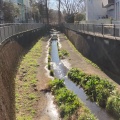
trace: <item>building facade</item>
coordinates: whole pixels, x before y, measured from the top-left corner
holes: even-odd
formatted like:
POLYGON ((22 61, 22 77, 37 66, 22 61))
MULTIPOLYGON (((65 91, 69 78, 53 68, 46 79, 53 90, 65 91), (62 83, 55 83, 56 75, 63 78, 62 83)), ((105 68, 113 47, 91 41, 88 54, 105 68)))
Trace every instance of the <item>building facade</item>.
POLYGON ((108 18, 113 20, 116 21, 120 21, 120 0, 86 0, 86 20, 88 21, 102 19, 108 19, 108 18))
POLYGON ((109 18, 114 19, 115 17, 115 0, 102 0, 103 7, 107 9, 107 13, 106 13, 108 17, 109 18))
POLYGON ((115 20, 120 21, 120 0, 115 0, 115 20))
POLYGON ((107 15, 113 19, 113 20, 120 21, 120 0, 102 0, 105 8, 107 9, 107 15))
POLYGON ((106 16, 106 12, 107 12, 106 8, 103 8, 102 4, 102 0, 86 0, 86 20, 89 21, 97 20, 106 16))

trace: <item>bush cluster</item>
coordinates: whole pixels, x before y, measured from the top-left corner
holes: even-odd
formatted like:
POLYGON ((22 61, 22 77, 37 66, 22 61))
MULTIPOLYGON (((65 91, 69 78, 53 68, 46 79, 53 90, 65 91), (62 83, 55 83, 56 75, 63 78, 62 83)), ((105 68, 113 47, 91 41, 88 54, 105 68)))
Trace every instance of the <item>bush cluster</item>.
POLYGON ((86 118, 89 118, 91 120, 96 120, 96 119, 93 114, 91 114, 89 110, 86 108, 85 107, 82 102, 80 102, 79 98, 72 92, 65 87, 64 82, 63 80, 55 79, 54 80, 50 82, 50 88, 55 97, 55 101, 59 107, 60 109, 60 113, 61 117, 65 119, 69 119, 70 120, 72 115, 81 107, 82 110, 80 111, 82 111, 81 114, 84 119, 81 118, 79 114, 78 117, 76 119, 82 120, 86 120, 86 118), (86 113, 87 111, 87 115, 86 113))
POLYGON ((65 57, 69 55, 69 53, 65 50, 59 50, 59 57, 60 59, 64 59, 65 57))
POLYGON ((110 113, 118 118, 120 118, 120 94, 117 92, 116 92, 108 98, 106 108, 110 113))
POLYGON ((97 76, 85 74, 84 72, 76 68, 72 68, 68 73, 68 77, 74 82, 82 87, 83 87, 83 88, 88 96, 89 96, 90 100, 97 102, 100 106, 105 108, 110 112, 114 113, 114 115, 120 118, 120 94, 113 91, 116 91, 115 86, 111 83, 104 79, 102 79, 97 76))

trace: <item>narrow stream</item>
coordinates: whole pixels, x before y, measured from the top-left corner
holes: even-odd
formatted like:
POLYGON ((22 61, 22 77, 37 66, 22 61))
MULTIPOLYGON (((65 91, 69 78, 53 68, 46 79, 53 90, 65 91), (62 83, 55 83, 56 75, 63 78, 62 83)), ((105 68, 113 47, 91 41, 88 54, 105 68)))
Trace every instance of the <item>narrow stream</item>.
POLYGON ((57 40, 52 40, 51 46, 52 50, 51 48, 51 54, 52 62, 54 73, 56 78, 63 79, 64 79, 66 87, 70 90, 74 92, 83 102, 91 111, 99 120, 116 120, 108 113, 107 113, 105 109, 99 107, 95 102, 91 102, 91 101, 86 98, 88 98, 84 92, 84 90, 75 84, 71 81, 69 79, 66 75, 68 71, 68 70, 63 64, 60 60, 59 57, 58 53, 57 40))

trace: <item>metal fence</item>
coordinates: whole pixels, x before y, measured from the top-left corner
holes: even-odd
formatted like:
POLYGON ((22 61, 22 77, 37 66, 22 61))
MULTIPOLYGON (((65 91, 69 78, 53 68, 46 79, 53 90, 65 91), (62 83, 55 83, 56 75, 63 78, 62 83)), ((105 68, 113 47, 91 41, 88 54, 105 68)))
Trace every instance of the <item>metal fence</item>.
POLYGON ((18 23, 20 24, 0 24, 0 44, 5 40, 10 37, 12 36, 23 32, 32 30, 44 27, 44 24, 40 24, 36 23, 32 24, 27 23, 29 24, 24 23, 26 24, 22 23, 18 23))
POLYGON ((120 24, 115 25, 117 24, 77 24, 69 23, 65 23, 64 26, 69 29, 73 30, 77 32, 80 32, 93 35, 98 36, 106 37, 109 38, 109 37, 113 38, 120 39, 120 24))

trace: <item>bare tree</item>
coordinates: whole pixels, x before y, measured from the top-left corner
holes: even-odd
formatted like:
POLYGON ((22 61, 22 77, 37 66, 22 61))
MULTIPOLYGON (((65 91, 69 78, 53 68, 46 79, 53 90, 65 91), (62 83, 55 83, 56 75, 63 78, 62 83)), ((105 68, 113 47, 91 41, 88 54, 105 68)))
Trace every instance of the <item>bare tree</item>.
POLYGON ((85 0, 61 0, 61 4, 62 8, 67 14, 78 13, 79 11, 79 13, 85 10, 85 0))
POLYGON ((33 17, 36 22, 39 21, 44 22, 48 24, 49 24, 49 14, 48 13, 49 9, 48 8, 49 4, 49 0, 36 0, 38 1, 34 0, 29 0, 32 7, 32 11, 33 17))
POLYGON ((50 23, 53 23, 51 24, 56 23, 58 22, 58 10, 50 9, 49 12, 49 17, 50 23))

